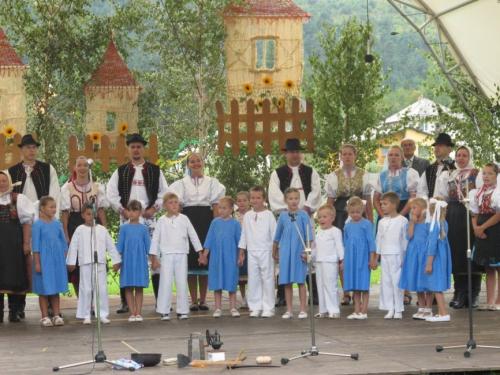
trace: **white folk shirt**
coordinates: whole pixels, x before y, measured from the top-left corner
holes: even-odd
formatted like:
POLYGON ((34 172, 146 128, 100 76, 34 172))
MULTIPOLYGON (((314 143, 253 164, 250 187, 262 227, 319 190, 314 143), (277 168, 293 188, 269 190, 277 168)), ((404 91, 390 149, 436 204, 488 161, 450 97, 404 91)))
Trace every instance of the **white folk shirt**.
POLYGON ((258 212, 251 210, 244 215, 242 225, 242 231, 238 247, 241 249, 245 249, 248 251, 272 251, 274 237, 277 224, 276 225, 276 220, 272 212, 268 209, 258 212))
MULTIPOLYGON (((321 204, 321 181, 318 173, 313 168, 311 179, 311 191, 306 199, 299 173, 299 167, 289 167, 292 171, 292 177, 290 187, 299 189, 300 195, 299 209, 303 209, 305 206, 310 208, 312 212, 315 212, 321 204)), ((285 202, 283 193, 280 189, 280 181, 276 171, 273 171, 270 178, 269 187, 269 200, 270 206, 273 212, 279 212, 287 209, 287 205, 285 202)))
POLYGON ((91 236, 92 234, 92 227, 82 224, 75 231, 69 246, 66 262, 67 265, 76 265, 77 258, 79 266, 93 263, 93 252, 96 248, 98 255, 98 263, 102 264, 106 264, 106 249, 109 254, 113 264, 117 264, 121 262, 121 258, 109 233, 104 226, 97 224, 95 227, 94 236, 94 245, 92 246, 91 236))
MULTIPOLYGON (((138 200, 142 205, 144 210, 148 205, 149 200, 144 182, 142 171, 144 163, 139 165, 134 165, 135 170, 130 193, 129 200, 138 200)), ((121 199, 118 187, 118 182, 119 178, 117 169, 112 175, 107 186, 107 198, 111 206, 116 212, 120 212, 123 208, 121 203, 121 199)), ((160 169, 158 194, 153 205, 157 210, 161 209, 163 202, 163 197, 168 191, 168 185, 162 171, 160 169)))
POLYGON ((226 189, 216 178, 208 176, 196 177, 192 177, 188 175, 181 179, 174 182, 169 188, 169 190, 177 195, 181 203, 184 207, 201 206, 212 206, 218 203, 220 198, 221 198, 225 195, 226 189))
MULTIPOLYGON (((72 201, 70 186, 69 184, 73 184, 73 182, 69 181, 62 186, 61 191, 61 198, 60 209, 63 211, 68 211, 77 212, 81 211, 82 205, 86 203, 84 198, 88 198, 87 195, 92 190, 90 182, 84 185, 79 185, 74 183, 75 190, 81 194, 78 200, 78 202, 72 201)), ((97 208, 109 208, 109 203, 106 197, 105 189, 103 184, 94 182, 94 184, 97 184, 97 208)))
POLYGON ((384 217, 379 221, 376 239, 377 254, 386 255, 399 255, 403 256, 405 254, 408 242, 407 237, 408 220, 403 215, 398 215, 395 217, 384 217))
POLYGON ((342 234, 341 230, 335 227, 330 228, 325 230, 320 228, 316 233, 316 238, 314 243, 313 256, 316 262, 336 262, 344 260, 344 248, 343 243, 342 234))
POLYGON ((177 214, 179 215, 169 217, 165 215, 158 220, 154 231, 149 254, 159 256, 162 254, 189 254, 189 239, 197 252, 204 250, 196 232, 188 217, 182 214, 177 214))
MULTIPOLYGON (((26 180, 23 189, 23 193, 31 202, 35 204, 35 219, 38 218, 38 201, 39 201, 35 186, 31 177, 31 173, 33 169, 31 166, 24 164, 23 165, 26 175, 26 180)), ((56 217, 59 217, 60 193, 60 188, 57 173, 53 166, 51 164, 49 167, 50 175, 49 194, 56 202, 56 217)))
MULTIPOLYGON (((34 205, 30 199, 23 194, 18 194, 17 197, 16 207, 19 220, 21 224, 32 224, 34 220, 35 213, 35 209, 34 205)), ((0 196, 0 205, 11 205, 11 193, 5 193, 0 196)))

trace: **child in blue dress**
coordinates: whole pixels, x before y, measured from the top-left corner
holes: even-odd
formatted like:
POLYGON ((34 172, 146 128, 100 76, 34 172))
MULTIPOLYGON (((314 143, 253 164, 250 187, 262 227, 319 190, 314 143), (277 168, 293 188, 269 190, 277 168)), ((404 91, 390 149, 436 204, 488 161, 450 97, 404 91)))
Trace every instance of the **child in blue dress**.
POLYGON ((239 252, 238 245, 241 233, 241 227, 238 221, 232 217, 234 204, 234 200, 230 197, 224 197, 219 200, 218 210, 219 212, 219 217, 213 220, 210 226, 204 245, 204 251, 200 263, 204 264, 208 264, 208 289, 214 291, 215 303, 215 310, 213 314, 214 319, 222 316, 222 290, 229 291, 230 312, 233 318, 241 316, 236 307, 236 290, 239 279, 239 252), (208 262, 208 254, 210 254, 210 258, 208 262))
POLYGON ((407 233, 408 244, 406 253, 402 268, 401 277, 399 285, 399 289, 417 292, 418 303, 419 307, 417 312, 412 317, 417 320, 423 320, 432 315, 432 310, 427 309, 426 304, 426 295, 425 288, 423 281, 427 259, 427 243, 429 232, 429 225, 426 221, 427 203, 425 199, 421 198, 415 198, 410 201, 410 218, 407 233))
POLYGON ((363 320, 367 319, 367 313, 369 298, 370 281, 371 269, 375 270, 377 267, 377 261, 376 246, 373 231, 373 224, 362 216, 364 211, 364 203, 359 197, 351 197, 346 205, 350 220, 346 224, 344 228, 344 292, 353 291, 354 307, 354 312, 346 318, 351 319, 363 320))
POLYGON ((426 307, 432 311, 433 295, 434 293, 438 308, 438 315, 430 316, 424 319, 429 322, 446 322, 450 321, 450 316, 447 311, 443 292, 449 289, 451 285, 451 276, 452 268, 450 247, 447 239, 448 225, 445 219, 447 203, 439 197, 435 197, 430 200, 430 212, 432 219, 430 224, 428 244, 427 245, 427 259, 423 284, 429 292, 426 299, 426 307))
POLYGON ((68 281, 66 269, 66 260, 67 244, 61 222, 55 218, 56 210, 56 201, 51 197, 46 196, 41 198, 39 203, 40 211, 39 219, 33 224, 32 231, 32 248, 34 256, 33 292, 39 295, 39 304, 42 317, 40 321, 41 325, 45 327, 65 325, 60 313, 60 302, 59 293, 64 293, 68 291, 68 281), (49 302, 50 302, 54 315, 52 321, 48 315, 48 310, 49 302))
POLYGON ((125 295, 130 311, 129 322, 142 322, 143 318, 141 314, 143 301, 143 288, 147 288, 149 284, 148 257, 150 242, 149 230, 146 226, 140 223, 140 219, 142 212, 142 206, 140 202, 136 200, 131 200, 127 206, 129 222, 120 226, 117 249, 122 258, 120 274, 120 288, 125 288, 125 295))
POLYGON ((312 231, 310 218, 305 211, 299 210, 300 194, 299 190, 295 188, 287 188, 284 193, 284 199, 289 209, 282 212, 279 217, 275 234, 273 250, 273 256, 276 261, 279 261, 279 284, 284 286, 287 312, 281 316, 284 320, 293 318, 293 283, 297 283, 299 288, 300 310, 298 318, 303 319, 307 318, 306 305, 307 296, 305 282, 307 270, 306 257, 303 241, 308 248, 312 239, 312 231), (297 231, 300 231, 301 239, 297 231))

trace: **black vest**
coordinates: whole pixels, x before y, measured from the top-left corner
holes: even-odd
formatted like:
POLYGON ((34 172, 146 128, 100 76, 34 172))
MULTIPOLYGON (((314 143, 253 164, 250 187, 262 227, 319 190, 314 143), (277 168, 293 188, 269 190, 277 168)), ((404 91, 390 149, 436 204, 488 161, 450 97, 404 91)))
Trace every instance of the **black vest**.
MULTIPOLYGON (((437 172, 439 165, 437 161, 427 167, 425 171, 426 175, 426 181, 428 189, 428 198, 432 198, 434 194, 437 177, 437 172)), ((453 162, 446 162, 444 165, 442 172, 447 170, 450 171, 456 169, 456 168, 453 162)))
MULTIPOLYGON (((38 199, 40 199, 45 196, 49 196, 50 190, 50 164, 39 161, 36 162, 31 173, 31 177, 36 190, 38 199)), ((12 179, 12 183, 20 182, 21 180, 22 184, 14 187, 14 192, 18 193, 22 193, 24 188, 27 176, 24 168, 23 163, 19 163, 9 168, 9 173, 12 179)))
MULTIPOLYGON (((154 205, 158 195, 159 190, 160 168, 156 165, 146 162, 145 162, 143 166, 142 172, 147 195, 148 197, 148 209, 154 205)), ((125 209, 129 201, 130 195, 135 169, 133 165, 130 163, 122 165, 118 169, 118 188, 120 196, 120 202, 125 209)))
MULTIPOLYGON (((312 189, 312 174, 313 170, 311 167, 301 164, 300 163, 299 170, 299 175, 302 185, 306 200, 312 189)), ((293 174, 292 170, 286 165, 276 169, 277 175, 280 181, 280 190, 284 193, 285 190, 290 187, 291 182, 293 174)))

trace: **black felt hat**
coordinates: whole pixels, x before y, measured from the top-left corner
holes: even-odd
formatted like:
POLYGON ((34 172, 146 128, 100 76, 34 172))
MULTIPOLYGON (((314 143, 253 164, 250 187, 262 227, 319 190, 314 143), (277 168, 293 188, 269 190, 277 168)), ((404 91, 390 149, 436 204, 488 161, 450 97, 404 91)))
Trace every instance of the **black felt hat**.
POLYGON ((301 151, 305 149, 301 146, 299 139, 295 138, 291 138, 286 140, 285 147, 281 150, 284 151, 301 151))
POLYGON ((128 135, 126 141, 126 145, 128 146, 133 143, 141 143, 145 146, 148 142, 138 133, 135 133, 128 135))
POLYGON ((27 134, 22 137, 21 142, 18 146, 20 148, 24 146, 32 145, 36 145, 38 148, 40 145, 40 143, 35 140, 32 135, 33 134, 27 134))
POLYGON ((455 146, 455 145, 452 141, 451 136, 446 133, 440 133, 435 140, 435 141, 432 145, 432 146, 439 145, 445 145, 451 147, 455 146))

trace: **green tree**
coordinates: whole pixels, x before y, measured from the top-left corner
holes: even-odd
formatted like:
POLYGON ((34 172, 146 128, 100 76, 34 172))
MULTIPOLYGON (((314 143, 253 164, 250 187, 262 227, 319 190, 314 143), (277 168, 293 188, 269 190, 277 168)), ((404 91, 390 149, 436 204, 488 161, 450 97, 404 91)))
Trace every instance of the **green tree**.
POLYGON ((307 96, 315 103, 315 126, 316 152, 315 163, 321 172, 325 173, 332 169, 336 159, 335 154, 342 143, 349 142, 358 145, 360 150, 359 161, 360 165, 364 165, 373 158, 373 153, 377 146, 375 140, 375 129, 382 119, 382 107, 381 103, 385 93, 383 72, 380 59, 375 55, 375 59, 371 64, 365 62, 366 47, 372 30, 355 19, 350 19, 341 27, 325 24, 319 37, 320 51, 314 53, 310 58, 311 72, 306 89, 307 96))

